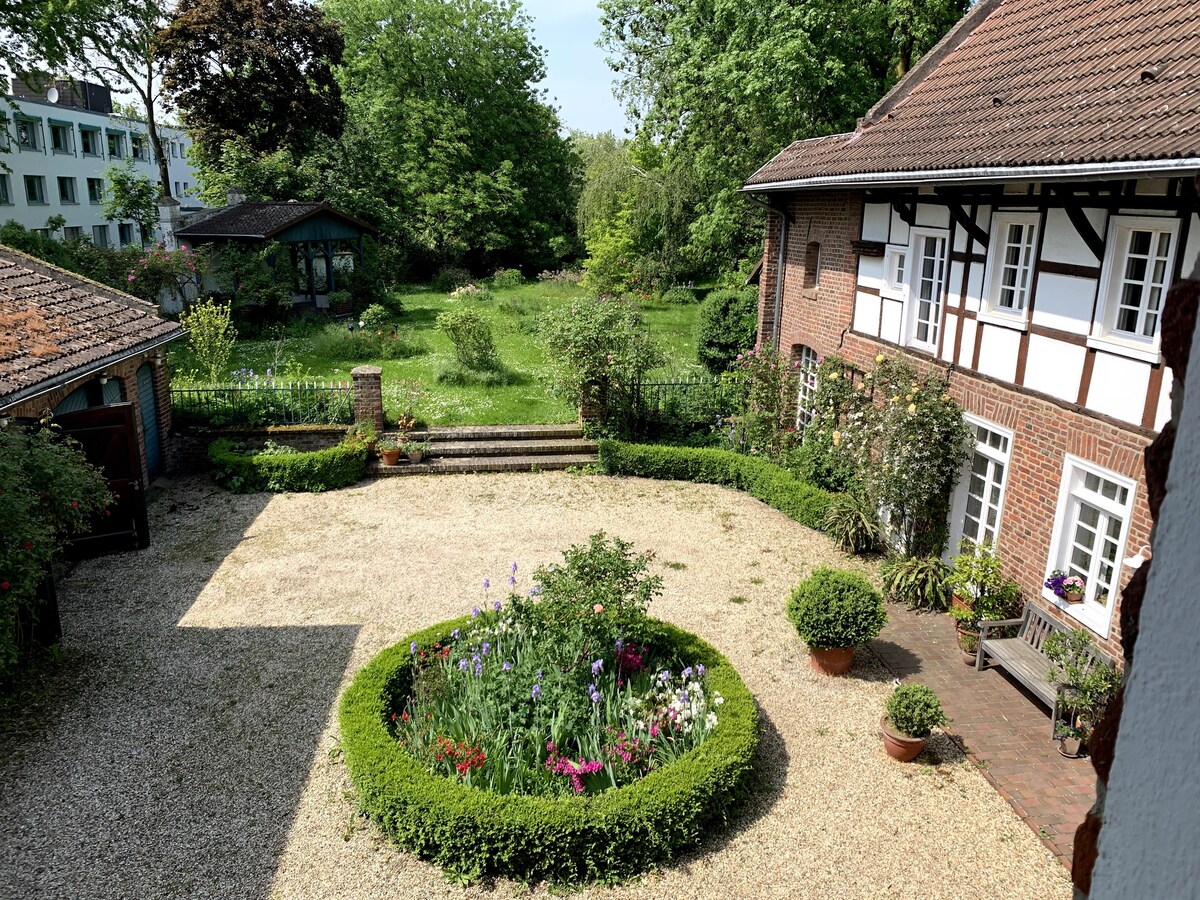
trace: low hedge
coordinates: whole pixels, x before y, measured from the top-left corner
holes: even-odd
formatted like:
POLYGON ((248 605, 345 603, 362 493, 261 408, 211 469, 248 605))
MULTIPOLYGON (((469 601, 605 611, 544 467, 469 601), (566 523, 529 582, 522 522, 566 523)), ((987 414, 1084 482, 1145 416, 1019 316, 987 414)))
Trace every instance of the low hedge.
POLYGON ((804 481, 785 469, 762 459, 725 450, 625 443, 613 440, 599 441, 600 463, 607 473, 724 485, 744 491, 808 527, 820 530, 833 495, 804 481))
POLYGON ((368 451, 362 442, 344 443, 319 451, 287 453, 240 452, 231 440, 220 439, 213 442, 207 450, 215 481, 227 489, 243 493, 260 491, 279 492, 319 492, 353 485, 361 479, 365 470, 368 451))
POLYGON ((426 647, 449 639, 450 632, 469 620, 447 621, 408 637, 380 654, 358 673, 340 701, 340 723, 344 756, 362 811, 375 820, 394 842, 460 877, 473 879, 491 875, 564 884, 631 877, 675 856, 681 849, 694 846, 728 821, 732 807, 750 790, 752 764, 759 738, 757 709, 750 693, 728 661, 710 645, 691 634, 659 622, 660 636, 681 658, 707 666, 707 682, 724 696, 717 727, 699 747, 634 783, 597 794, 574 797, 502 795, 469 786, 448 777, 432 774, 398 744, 389 730, 389 713, 401 708, 411 687, 413 659, 410 642, 426 647))

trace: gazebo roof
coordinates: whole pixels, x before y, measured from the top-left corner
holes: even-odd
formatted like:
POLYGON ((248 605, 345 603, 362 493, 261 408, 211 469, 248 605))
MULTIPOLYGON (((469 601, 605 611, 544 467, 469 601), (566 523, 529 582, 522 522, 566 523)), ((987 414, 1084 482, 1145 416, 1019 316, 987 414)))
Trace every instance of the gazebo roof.
POLYGON ((339 211, 326 202, 302 202, 293 200, 284 202, 243 202, 217 211, 176 231, 176 239, 196 241, 227 240, 286 241, 339 239, 358 237, 364 234, 376 235, 378 231, 373 226, 339 211))

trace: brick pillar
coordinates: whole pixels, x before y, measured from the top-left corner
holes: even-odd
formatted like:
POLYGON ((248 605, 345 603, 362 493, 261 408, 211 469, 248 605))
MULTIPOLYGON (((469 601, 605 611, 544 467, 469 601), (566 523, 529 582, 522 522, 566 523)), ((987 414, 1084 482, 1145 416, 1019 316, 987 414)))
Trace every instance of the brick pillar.
POLYGON ((353 387, 355 422, 361 424, 370 423, 378 432, 382 432, 384 425, 381 376, 382 372, 381 368, 376 366, 358 366, 351 371, 353 387))

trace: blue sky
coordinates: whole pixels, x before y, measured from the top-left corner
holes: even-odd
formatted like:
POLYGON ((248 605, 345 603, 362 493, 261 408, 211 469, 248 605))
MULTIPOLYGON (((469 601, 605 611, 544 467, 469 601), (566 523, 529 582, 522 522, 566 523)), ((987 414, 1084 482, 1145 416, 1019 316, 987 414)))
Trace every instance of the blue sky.
POLYGON ((523 0, 523 5, 534 21, 534 41, 546 49, 547 79, 539 86, 547 90, 551 101, 559 110, 560 118, 567 127, 592 132, 611 130, 620 135, 627 122, 622 105, 612 94, 613 73, 605 62, 605 53, 595 45, 600 32, 599 11, 593 0, 523 0))

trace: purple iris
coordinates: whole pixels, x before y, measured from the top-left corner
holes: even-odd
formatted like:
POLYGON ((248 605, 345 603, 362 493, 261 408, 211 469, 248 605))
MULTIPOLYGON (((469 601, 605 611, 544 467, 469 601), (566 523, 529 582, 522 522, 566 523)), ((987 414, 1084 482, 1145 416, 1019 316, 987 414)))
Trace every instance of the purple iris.
POLYGON ((681 672, 681 678, 686 681, 692 677, 693 671, 692 667, 689 666, 681 672))
POLYGON ((704 664, 697 664, 697 674, 700 679, 704 678, 706 670, 704 664))
POLYGON ((502 671, 506 672, 511 671, 512 665, 510 661, 505 661, 502 666, 502 671))
POLYGON ((410 654, 416 654, 418 647, 418 642, 414 640, 410 645, 410 654))
POLYGON ((624 639, 618 638, 615 643, 615 649, 618 654, 623 650, 624 644, 624 639))
POLYGON ((603 659, 598 659, 591 666, 593 677, 599 677, 599 676, 603 669, 603 659))
POLYGON ((485 656, 490 652, 491 646, 487 641, 482 644, 481 654, 485 656))
POLYGON ((536 678, 539 682, 543 680, 543 672, 542 670, 538 670, 536 674, 536 678))
POLYGON ((494 610, 497 612, 501 611, 502 607, 502 602, 498 600, 494 602, 494 610))
POLYGON ((690 701, 688 693, 684 690, 680 695, 680 702, 683 704, 688 704, 690 701))
POLYGON ((531 695, 532 699, 536 701, 541 699, 541 687, 539 684, 535 684, 532 689, 531 695))
POLYGON ((529 597, 536 597, 542 595, 542 589, 540 585, 533 585, 529 591, 529 597))
POLYGON ((451 638, 456 641, 460 638, 460 629, 456 628, 451 632, 451 638))
POLYGON ((471 615, 472 619, 478 618, 480 614, 480 611, 479 607, 473 607, 471 615))
POLYGON ((588 689, 590 698, 593 703, 597 703, 601 698, 601 696, 597 689, 595 684, 589 684, 588 689))
POLYGON ((670 674, 669 670, 663 670, 659 675, 659 681, 664 683, 670 680, 670 674))
POLYGON ((469 665, 468 659, 463 658, 459 663, 458 667, 460 671, 466 671, 469 665))
POLYGON ((481 662, 476 662, 474 672, 475 676, 477 677, 481 676, 483 667, 481 662))

